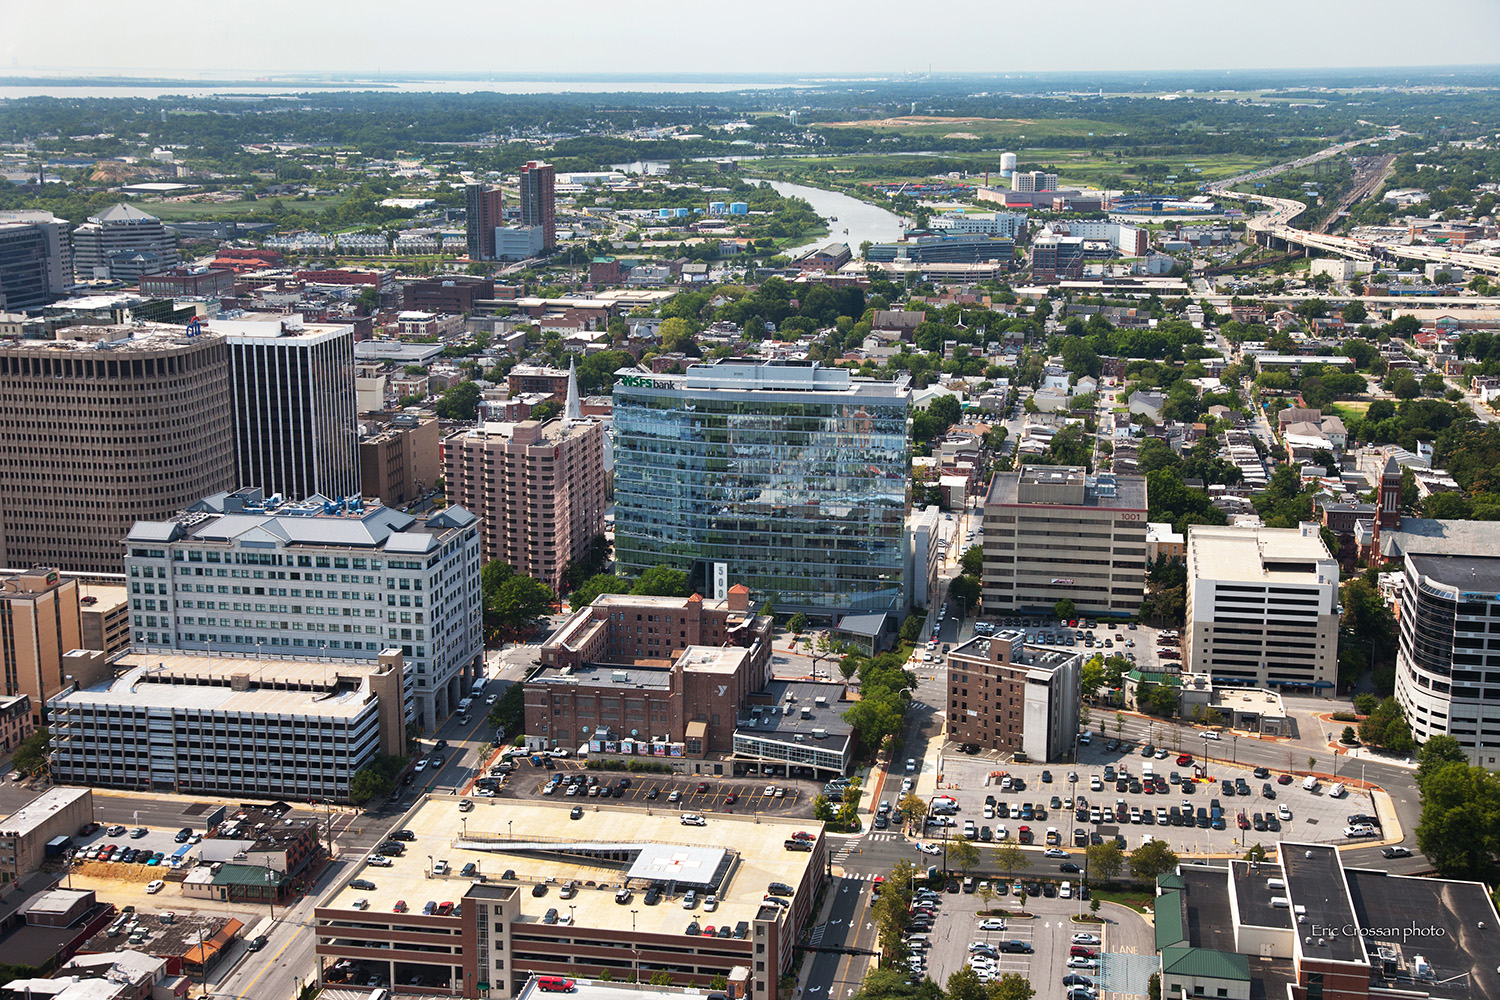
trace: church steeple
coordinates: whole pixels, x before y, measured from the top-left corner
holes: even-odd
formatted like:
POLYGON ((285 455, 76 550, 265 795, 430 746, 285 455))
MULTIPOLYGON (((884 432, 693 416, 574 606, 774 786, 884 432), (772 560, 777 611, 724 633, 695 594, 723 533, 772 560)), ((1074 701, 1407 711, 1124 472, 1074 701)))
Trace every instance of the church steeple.
POLYGON ((576 374, 576 358, 570 358, 570 366, 564 416, 569 421, 582 420, 581 403, 576 374))

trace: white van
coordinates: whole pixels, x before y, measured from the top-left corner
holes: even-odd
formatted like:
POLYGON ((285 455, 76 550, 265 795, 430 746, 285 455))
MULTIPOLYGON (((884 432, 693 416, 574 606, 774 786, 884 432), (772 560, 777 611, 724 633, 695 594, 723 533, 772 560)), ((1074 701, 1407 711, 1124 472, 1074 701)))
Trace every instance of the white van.
POLYGON ((1347 794, 1344 783, 1335 783, 1330 788, 1327 794, 1333 798, 1340 798, 1347 794))
POLYGON ((1142 777, 1144 781, 1152 781, 1154 778, 1154 772, 1152 763, 1147 762, 1142 764, 1142 777))
POLYGON ((1059 897, 1063 899, 1069 899, 1073 897, 1073 892, 1070 881, 1063 881, 1059 888, 1059 897))
POLYGON ((458 706, 459 711, 467 710, 472 704, 473 699, 470 697, 464 697, 459 701, 458 706))
POLYGON ((1303 789, 1307 791, 1311 791, 1317 788, 1319 784, 1319 778, 1315 775, 1307 775, 1302 784, 1303 789))

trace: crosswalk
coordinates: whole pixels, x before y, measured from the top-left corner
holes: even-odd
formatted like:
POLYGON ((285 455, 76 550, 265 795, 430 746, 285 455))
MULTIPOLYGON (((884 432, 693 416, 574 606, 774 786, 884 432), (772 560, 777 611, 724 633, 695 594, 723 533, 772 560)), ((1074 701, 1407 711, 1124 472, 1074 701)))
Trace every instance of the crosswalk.
POLYGON ((903 840, 905 839, 904 835, 899 833, 883 832, 867 834, 865 840, 869 842, 885 842, 903 840))

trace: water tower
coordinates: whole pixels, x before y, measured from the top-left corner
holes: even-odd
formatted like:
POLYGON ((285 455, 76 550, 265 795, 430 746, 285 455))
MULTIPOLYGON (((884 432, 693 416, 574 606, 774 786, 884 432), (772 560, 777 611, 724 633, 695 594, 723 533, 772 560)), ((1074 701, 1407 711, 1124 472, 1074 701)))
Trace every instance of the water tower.
POLYGON ((1006 152, 1001 155, 1000 163, 1001 173, 1002 177, 1008 178, 1012 176, 1017 168, 1018 162, 1017 154, 1010 152, 1006 152))

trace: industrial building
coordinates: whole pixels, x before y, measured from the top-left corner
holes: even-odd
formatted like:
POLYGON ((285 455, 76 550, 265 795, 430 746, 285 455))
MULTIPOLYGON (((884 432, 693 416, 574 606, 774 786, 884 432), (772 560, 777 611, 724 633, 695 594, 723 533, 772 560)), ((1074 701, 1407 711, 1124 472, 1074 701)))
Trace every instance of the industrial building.
POLYGON ((977 636, 953 648, 947 656, 949 740, 989 750, 1020 751, 1036 763, 1071 759, 1078 732, 1082 654, 1071 650, 1025 645, 1025 633, 1006 629, 987 637, 977 636))
POLYGON ((741 980, 746 1000, 775 1000, 781 976, 789 971, 799 931, 808 920, 827 862, 827 845, 817 822, 713 813, 702 827, 684 825, 675 811, 589 804, 572 820, 565 804, 481 798, 470 812, 460 812, 457 799, 428 796, 397 823, 412 837, 391 867, 352 866, 314 909, 318 984, 358 983, 442 995, 508 997, 518 994, 532 975, 647 978, 666 970, 680 986, 707 986, 717 975, 741 980), (809 833, 811 851, 790 851, 782 846, 795 833, 809 833), (708 936, 708 925, 731 928, 708 936))
POLYGON ((1081 467, 1023 466, 1019 471, 995 473, 984 503, 982 599, 986 613, 1035 612, 1050 614, 1058 601, 1070 599, 1081 614, 1124 616, 1136 613, 1145 594, 1147 503, 1145 477, 1128 475, 1090 475, 1081 467))
POLYGON ((0 820, 0 885, 8 886, 37 870, 48 856, 48 845, 75 836, 81 828, 95 819, 92 790, 86 788, 54 787, 48 789, 13 813, 0 820))
POLYGON ((405 743, 407 677, 399 649, 391 648, 374 660, 185 655, 159 652, 126 655, 114 664, 119 676, 49 701, 53 774, 57 780, 74 784, 160 792, 347 801, 353 775, 378 754, 402 754, 405 743))
POLYGON ((724 598, 731 579, 747 584, 755 601, 774 599, 778 613, 804 612, 822 619, 853 611, 903 612, 906 606, 904 586, 909 376, 879 382, 816 363, 729 359, 690 366, 684 375, 660 375, 624 368, 614 386, 613 407, 617 567, 634 576, 663 563, 688 572, 692 586, 711 598, 724 598))
POLYGON ((1337 684, 1340 567, 1324 545, 1318 524, 1306 522, 1298 528, 1237 527, 1193 525, 1188 528, 1184 670, 1210 675, 1215 684, 1324 690, 1337 684))
POLYGON ((125 562, 133 601, 139 596, 144 606, 131 614, 135 649, 334 656, 373 660, 389 647, 399 648, 415 681, 416 720, 429 731, 446 718, 477 676, 482 656, 479 519, 457 504, 419 519, 373 500, 311 498, 291 503, 250 489, 205 498, 170 520, 137 522, 127 534, 125 562))
POLYGON ((69 571, 120 573, 120 542, 136 521, 166 517, 204 496, 236 486, 229 356, 226 338, 216 335, 187 336, 180 326, 140 325, 80 328, 89 339, 0 343, 0 438, 20 443, 0 454, 0 567, 56 566, 69 571))

